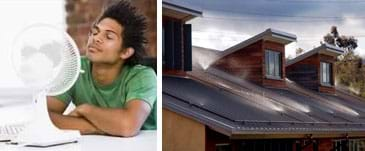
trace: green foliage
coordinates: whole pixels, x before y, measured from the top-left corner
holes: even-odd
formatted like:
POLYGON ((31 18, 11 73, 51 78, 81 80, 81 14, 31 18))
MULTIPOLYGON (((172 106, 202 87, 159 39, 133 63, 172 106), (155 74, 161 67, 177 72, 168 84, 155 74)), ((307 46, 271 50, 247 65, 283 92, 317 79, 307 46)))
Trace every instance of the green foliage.
POLYGON ((336 77, 335 77, 338 84, 348 87, 353 90, 353 92, 359 94, 357 95, 362 95, 365 97, 365 73, 363 68, 362 67, 362 61, 360 57, 351 52, 346 54, 345 54, 342 59, 336 62, 336 69, 335 73, 336 77))
POLYGON ((354 54, 354 51, 357 47, 357 40, 352 36, 348 36, 340 35, 336 27, 332 25, 330 33, 326 34, 323 39, 326 43, 331 44, 344 49, 345 53, 339 57, 339 59, 336 63, 336 72, 335 70, 336 80, 337 84, 348 87, 353 93, 365 98, 365 70, 362 66, 362 60, 360 56, 354 54))
POLYGON ((323 40, 327 43, 332 45, 337 46, 344 49, 345 50, 345 54, 350 53, 351 53, 356 49, 358 45, 357 44, 357 39, 356 39, 352 36, 350 36, 340 35, 338 31, 336 26, 332 26, 331 29, 330 33, 326 34, 323 38, 323 40))

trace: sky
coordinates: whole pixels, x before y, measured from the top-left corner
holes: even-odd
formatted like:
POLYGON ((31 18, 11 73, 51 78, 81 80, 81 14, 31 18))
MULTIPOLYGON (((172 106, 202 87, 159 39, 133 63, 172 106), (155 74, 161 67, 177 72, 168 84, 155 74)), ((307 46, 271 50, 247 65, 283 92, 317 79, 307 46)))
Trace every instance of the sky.
POLYGON ((42 23, 46 23, 57 27, 62 29, 66 29, 65 16, 66 16, 65 7, 65 0, 0 0, 0 16, 1 20, 0 29, 1 30, 0 37, 0 69, 2 70, 0 76, 0 88, 8 88, 10 87, 15 88, 20 87, 24 87, 24 84, 20 81, 12 67, 11 58, 12 45, 17 34, 23 29, 33 24, 42 23))
MULTIPOLYGON (((320 45, 324 35, 330 32, 331 26, 337 26, 340 35, 354 36, 358 41, 358 48, 354 51, 365 58, 365 16, 363 12, 365 5, 365 0, 232 0, 228 1, 216 0, 178 0, 181 4, 203 11, 203 17, 198 17, 188 22, 192 24, 193 30, 192 36, 193 40, 193 45, 208 48, 220 50, 224 50, 249 38, 269 28, 273 28, 297 35, 297 41, 286 46, 286 57, 295 57, 295 49, 300 48, 308 51, 320 45)), ((176 2, 177 0, 170 0, 176 2)))

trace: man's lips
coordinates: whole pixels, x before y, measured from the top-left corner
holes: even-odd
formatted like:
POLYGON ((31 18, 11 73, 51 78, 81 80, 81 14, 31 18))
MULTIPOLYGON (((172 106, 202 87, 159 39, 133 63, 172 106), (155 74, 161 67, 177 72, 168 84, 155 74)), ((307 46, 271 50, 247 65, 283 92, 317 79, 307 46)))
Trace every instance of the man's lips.
POLYGON ((89 46, 88 49, 91 53, 98 52, 100 52, 100 49, 94 46, 89 46))

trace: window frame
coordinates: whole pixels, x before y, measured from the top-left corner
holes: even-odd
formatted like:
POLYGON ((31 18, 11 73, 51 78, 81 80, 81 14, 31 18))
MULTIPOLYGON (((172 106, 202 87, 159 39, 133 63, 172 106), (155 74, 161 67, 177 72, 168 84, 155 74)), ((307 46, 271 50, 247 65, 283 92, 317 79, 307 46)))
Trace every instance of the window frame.
POLYGON ((282 54, 281 52, 268 49, 267 48, 264 52, 265 57, 265 77, 269 79, 280 80, 282 80, 282 54))
POLYGON ((332 79, 332 63, 323 61, 321 61, 320 64, 320 84, 323 86, 333 86, 332 79))

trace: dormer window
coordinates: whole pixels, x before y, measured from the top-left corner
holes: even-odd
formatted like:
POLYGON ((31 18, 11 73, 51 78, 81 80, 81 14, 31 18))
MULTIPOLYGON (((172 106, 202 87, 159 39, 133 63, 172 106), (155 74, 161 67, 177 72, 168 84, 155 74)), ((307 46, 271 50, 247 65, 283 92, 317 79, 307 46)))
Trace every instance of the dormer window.
POLYGON ((221 70, 235 77, 244 79, 259 85, 266 87, 283 89, 287 88, 286 81, 284 80, 286 76, 284 67, 287 62, 284 62, 285 50, 285 45, 295 41, 296 40, 296 36, 288 33, 272 29, 268 29, 263 32, 242 42, 223 51, 224 52, 217 53, 218 59, 213 63, 212 63, 207 71, 221 70))
POLYGON ((272 79, 281 79, 281 71, 282 67, 281 54, 280 52, 269 50, 265 50, 265 63, 266 73, 266 77, 272 79))
POLYGON ((287 77, 291 80, 305 87, 322 93, 335 94, 336 90, 334 86, 335 81, 334 76, 335 73, 333 72, 335 68, 333 62, 335 62, 337 57, 343 54, 344 50, 338 47, 333 46, 325 43, 320 46, 308 51, 297 57, 293 59, 286 62, 286 70, 285 72, 287 77))
POLYGON ((331 71, 332 67, 331 63, 323 62, 320 63, 321 75, 321 84, 324 85, 330 86, 332 85, 331 82, 331 71))

